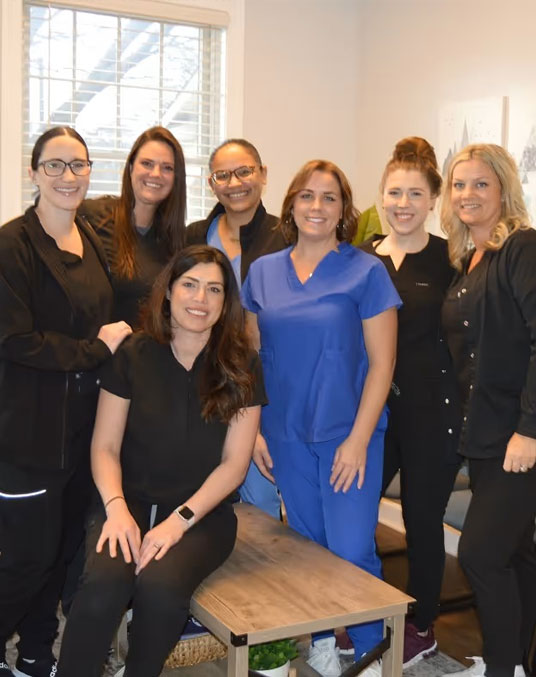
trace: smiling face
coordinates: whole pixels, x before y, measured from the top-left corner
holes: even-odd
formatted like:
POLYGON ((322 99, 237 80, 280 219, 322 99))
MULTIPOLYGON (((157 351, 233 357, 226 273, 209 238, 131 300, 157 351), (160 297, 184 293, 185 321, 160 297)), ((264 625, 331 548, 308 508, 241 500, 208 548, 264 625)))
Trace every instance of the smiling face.
POLYGON ((149 141, 142 145, 130 167, 130 174, 135 203, 156 206, 168 197, 173 187, 175 172, 174 154, 171 148, 167 143, 160 141, 149 141))
POLYGON ((338 181, 331 172, 314 171, 304 187, 295 196, 292 208, 292 214, 298 230, 298 240, 305 238, 317 241, 324 241, 333 246, 337 245, 336 229, 342 217, 343 209, 343 203, 341 191, 338 181))
POLYGON ((488 236, 501 217, 502 206, 501 202, 502 194, 501 185, 496 174, 486 163, 481 160, 475 158, 470 160, 460 162, 454 167, 452 175, 451 200, 453 211, 463 223, 471 229, 481 231, 484 237, 488 236))
POLYGON ((426 178, 420 171, 400 168, 389 173, 386 178, 383 193, 383 205, 388 222, 392 229, 399 235, 408 236, 424 229, 425 220, 435 204, 435 197, 432 197, 431 190, 426 178))
POLYGON ((70 211, 75 211, 83 200, 89 187, 90 175, 80 176, 74 175, 67 165, 63 174, 57 177, 51 177, 47 176, 41 163, 51 160, 58 159, 68 163, 76 160, 87 161, 88 157, 86 149, 80 141, 68 135, 60 135, 52 138, 45 143, 38 161, 39 165, 36 170, 29 170, 30 177, 39 190, 39 208, 44 209, 52 208, 70 211))
POLYGON ((221 315, 225 298, 223 271, 217 263, 198 263, 174 281, 168 294, 171 312, 171 326, 174 334, 185 332, 199 334, 207 333, 209 335, 212 328, 218 321, 221 315))
POLYGON ((210 169, 211 173, 223 170, 232 171, 244 166, 256 168, 249 177, 241 179, 232 174, 228 183, 221 185, 209 178, 209 184, 219 202, 223 205, 226 212, 235 215, 243 215, 246 223, 251 220, 261 200, 263 187, 266 183, 266 167, 260 167, 250 152, 242 146, 237 144, 228 144, 220 149, 214 157, 210 169))

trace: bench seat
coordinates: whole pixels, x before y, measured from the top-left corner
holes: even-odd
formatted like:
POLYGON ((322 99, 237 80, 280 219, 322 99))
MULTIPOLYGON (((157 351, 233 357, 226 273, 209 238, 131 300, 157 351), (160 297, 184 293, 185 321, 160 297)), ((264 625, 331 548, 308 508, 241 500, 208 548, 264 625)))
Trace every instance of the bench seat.
POLYGON ((385 652, 382 663, 382 676, 400 677, 402 673, 402 655, 405 613, 412 598, 300 535, 251 505, 241 503, 235 507, 238 520, 238 534, 235 549, 227 561, 201 584, 194 594, 191 605, 192 614, 228 647, 228 677, 245 677, 248 673, 248 646, 255 644, 368 621, 384 620, 385 635, 390 635, 390 646, 385 652))

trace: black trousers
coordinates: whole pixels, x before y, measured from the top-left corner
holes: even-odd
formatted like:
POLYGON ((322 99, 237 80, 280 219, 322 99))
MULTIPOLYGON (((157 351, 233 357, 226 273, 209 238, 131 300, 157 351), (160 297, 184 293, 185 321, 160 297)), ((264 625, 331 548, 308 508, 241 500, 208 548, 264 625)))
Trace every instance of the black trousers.
MULTIPOLYGON (((233 549, 236 536, 236 519, 231 505, 222 505, 188 530, 179 542, 159 561, 152 560, 139 575, 135 576, 135 564, 126 564, 120 551, 115 559, 110 557, 107 543, 101 553, 97 554, 95 548, 106 516, 101 506, 89 522, 86 545, 86 564, 81 587, 74 600, 66 625, 58 668, 58 677, 100 677, 110 644, 128 604, 132 603, 133 616, 130 631, 125 677, 158 677, 168 656, 179 637, 187 620, 191 596, 200 582, 225 561, 233 549)), ((143 535, 148 531, 152 504, 129 499, 128 506, 143 535)), ((173 507, 157 506, 155 525, 168 517, 173 507)))
POLYGON ((448 433, 440 414, 439 394, 436 387, 417 390, 404 387, 398 396, 392 395, 389 400, 391 414, 385 439, 382 495, 395 475, 400 469, 402 511, 406 532, 408 563, 409 567, 407 587, 407 593, 416 599, 413 622, 420 631, 426 630, 438 615, 440 593, 445 561, 443 521, 445 511, 460 464, 461 458, 447 453, 446 446, 448 433))
POLYGON ((18 646, 19 654, 33 659, 50 656, 58 625, 56 612, 68 565, 83 538, 83 527, 92 484, 87 462, 75 470, 63 471, 30 470, 1 462, 0 467, 0 634, 1 649, 16 630, 20 636, 18 646))
POLYGON ((536 510, 536 469, 523 473, 507 473, 502 470, 503 458, 469 459, 470 480, 473 496, 466 518, 459 546, 459 560, 475 593, 484 642, 483 659, 487 663, 487 677, 513 677, 514 667, 527 658, 531 640, 536 626, 536 551, 534 541, 536 510))

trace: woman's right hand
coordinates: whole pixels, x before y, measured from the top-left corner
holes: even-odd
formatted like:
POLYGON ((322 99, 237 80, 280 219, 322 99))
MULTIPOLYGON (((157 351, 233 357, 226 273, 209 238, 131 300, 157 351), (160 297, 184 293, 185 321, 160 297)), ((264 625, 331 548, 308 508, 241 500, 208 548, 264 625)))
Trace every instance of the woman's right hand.
POLYGON ((270 471, 273 467, 273 462, 265 440, 260 431, 257 435, 253 450, 253 459, 262 475, 275 484, 275 479, 270 471))
POLYGON ((103 341, 108 347, 112 354, 114 353, 125 338, 132 333, 132 329, 125 321, 119 321, 117 322, 108 324, 101 327, 97 336, 97 338, 103 341))
POLYGON ((117 554, 117 544, 119 543, 125 562, 130 564, 132 560, 137 564, 139 560, 141 541, 140 529, 131 514, 124 500, 117 500, 110 504, 107 509, 107 519, 103 525, 102 530, 96 548, 97 553, 101 553, 106 541, 108 541, 110 557, 115 558, 117 554))

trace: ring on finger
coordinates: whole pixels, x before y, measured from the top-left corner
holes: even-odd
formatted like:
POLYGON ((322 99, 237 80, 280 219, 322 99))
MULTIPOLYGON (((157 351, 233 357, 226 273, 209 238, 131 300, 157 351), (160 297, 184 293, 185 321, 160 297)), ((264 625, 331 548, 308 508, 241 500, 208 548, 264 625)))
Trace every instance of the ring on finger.
POLYGON ((526 465, 520 465, 519 468, 521 472, 527 472, 528 468, 526 465))

